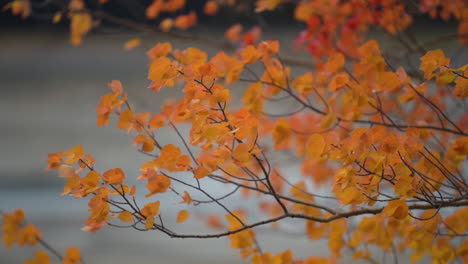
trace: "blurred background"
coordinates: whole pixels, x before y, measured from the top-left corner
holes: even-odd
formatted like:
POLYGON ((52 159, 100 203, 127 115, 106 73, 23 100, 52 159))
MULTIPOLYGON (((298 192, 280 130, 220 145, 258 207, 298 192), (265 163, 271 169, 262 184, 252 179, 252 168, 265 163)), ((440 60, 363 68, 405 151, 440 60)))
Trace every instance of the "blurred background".
MULTIPOLYGON (((132 145, 132 139, 123 131, 115 129, 115 121, 106 127, 95 127, 95 109, 102 95, 108 92, 106 84, 113 80, 121 80, 125 91, 129 93, 129 100, 138 110, 159 111, 159 106, 168 98, 180 96, 180 88, 167 88, 156 94, 148 89, 146 51, 158 42, 170 41, 175 48, 197 47, 213 55, 217 49, 194 42, 180 41, 103 25, 87 36, 83 45, 76 47, 70 45, 67 26, 63 24, 54 25, 40 18, 23 20, 2 11, 0 18, 0 131, 0 209, 6 211, 21 208, 25 209, 29 221, 35 224, 42 230, 44 239, 62 252, 71 244, 81 249, 87 263, 243 263, 236 250, 230 249, 228 239, 172 239, 159 232, 139 232, 134 230, 106 227, 96 234, 86 233, 80 230, 88 214, 85 199, 76 201, 69 197, 59 197, 63 187, 63 179, 56 178, 56 172, 45 172, 47 154, 68 149, 79 144, 97 160, 96 168, 101 171, 117 167, 123 168, 129 178, 138 176, 138 167, 149 158, 139 153, 132 145), (135 37, 142 38, 142 45, 131 51, 124 51, 123 47, 126 42, 135 37)), ((264 249, 275 252, 285 248, 293 248, 295 256, 302 257, 311 255, 328 256, 327 241, 309 242, 295 222, 290 222, 291 231, 274 233, 264 229, 259 229, 259 241, 264 249)), ((287 10, 268 18, 274 21, 263 34, 263 39, 278 38, 282 41, 282 54, 305 60, 311 57, 304 52, 294 51, 292 40, 303 27, 290 19, 287 10)), ((215 39, 221 39, 226 26, 235 21, 253 25, 261 21, 254 17, 227 17, 202 18, 201 24, 189 33, 215 39)), ((205 215, 213 212, 210 206, 191 209, 192 217, 185 223, 177 225, 177 229, 191 233, 216 233, 197 220, 199 215, 205 215)), ((0 264, 21 263, 33 255, 34 249, 13 247, 10 251, 0 246, 0 264)), ((429 38, 436 34, 455 31, 455 27, 440 23, 432 23, 422 20, 415 25, 416 32, 423 38, 429 38), (431 33, 426 30, 427 26, 431 26, 431 33)), ((174 205, 178 201, 167 199, 163 209, 170 220, 181 208, 174 205)), ((237 199, 226 201, 232 209, 249 204, 248 200, 237 199)), ((164 142, 175 141, 171 133, 163 131, 156 135, 164 142)), ((213 195, 220 196, 230 190, 207 185, 213 195)), ((384 35, 376 35, 390 48, 384 35)), ((297 171, 292 161, 291 172, 297 171)), ((448 47, 454 43, 443 43, 448 47)), ((7 1, 0 1, 1 7, 7 1)))

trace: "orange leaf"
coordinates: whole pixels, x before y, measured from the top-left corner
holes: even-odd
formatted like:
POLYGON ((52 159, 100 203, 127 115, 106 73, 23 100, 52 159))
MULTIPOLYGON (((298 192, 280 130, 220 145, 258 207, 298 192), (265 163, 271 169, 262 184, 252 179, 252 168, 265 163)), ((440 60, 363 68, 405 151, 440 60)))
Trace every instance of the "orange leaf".
POLYGON ((70 178, 76 175, 75 169, 71 166, 66 164, 62 164, 58 169, 58 173, 60 178, 70 178))
POLYGON ((398 149, 399 145, 399 138, 393 133, 386 135, 382 140, 382 144, 380 145, 380 149, 384 152, 389 154, 393 153, 398 149))
POLYGON ((133 216, 131 212, 127 211, 122 211, 124 212, 121 212, 118 216, 119 219, 124 222, 129 222, 129 223, 133 222, 133 216))
POLYGON ((123 92, 123 88, 121 82, 118 80, 112 80, 111 82, 107 84, 108 88, 110 88, 113 92, 117 94, 121 94, 123 92))
POLYGON ((190 195, 187 191, 184 191, 184 194, 182 195, 181 196, 183 200, 184 201, 180 202, 181 204, 186 203, 186 204, 190 204, 192 203, 192 199, 190 195))
POLYGON ((314 133, 316 134, 311 135, 307 141, 306 146, 306 154, 307 158, 315 160, 319 158, 323 153, 325 151, 326 143, 322 135, 320 134, 314 133))
POLYGON ((308 72, 303 75, 298 77, 298 78, 293 81, 292 85, 294 89, 301 93, 306 93, 312 90, 313 88, 313 76, 311 72, 308 72))
POLYGON ((162 6, 163 4, 163 0, 154 0, 152 4, 147 7, 146 12, 146 17, 149 19, 154 19, 158 17, 161 11, 162 6))
POLYGON ((151 175, 153 176, 149 176, 148 182, 146 186, 147 188, 150 192, 150 194, 147 194, 146 197, 149 197, 157 193, 162 193, 166 192, 171 184, 171 181, 169 177, 162 175, 151 175))
POLYGON ((80 145, 74 147, 73 148, 62 153, 62 155, 65 159, 65 163, 71 164, 77 161, 82 158, 84 154, 84 150, 82 146, 80 145))
POLYGON ((102 176, 103 180, 108 184, 116 185, 121 184, 122 184, 125 178, 125 175, 122 169, 118 168, 114 168, 116 169, 111 169, 105 172, 104 173, 102 176))
POLYGON ((187 15, 179 15, 175 20, 175 24, 174 22, 175 27, 181 29, 181 30, 185 30, 195 25, 197 21, 197 17, 196 13, 192 11, 187 15))
POLYGON ((274 130, 273 128, 272 134, 273 142, 275 143, 274 148, 275 149, 280 149, 289 147, 291 134, 292 134, 290 125, 287 121, 283 119, 279 119, 275 125, 274 130))
POLYGON ((327 62, 324 66, 324 69, 330 73, 332 74, 336 72, 344 66, 345 60, 345 59, 342 53, 334 53, 329 57, 327 62))
POLYGON ((33 246, 33 245, 37 244, 39 240, 41 237, 41 231, 31 224, 28 225, 19 230, 18 235, 18 245, 22 246, 26 244, 33 246))
POLYGON ((336 114, 334 112, 330 111, 327 115, 324 116, 320 123, 321 128, 326 129, 328 129, 334 125, 337 120, 336 114))
POLYGON ((466 76, 468 76, 468 69, 467 69, 463 72, 463 76, 465 76, 465 78, 459 76, 455 81, 455 85, 454 94, 458 99, 462 99, 468 97, 468 80, 466 76))
POLYGON ((188 211, 186 210, 182 210, 178 213, 177 218, 177 223, 181 223, 186 221, 189 217, 190 215, 188 211))
POLYGON ((142 210, 141 211, 142 214, 146 217, 154 216, 158 214, 159 212, 160 205, 160 201, 156 201, 156 202, 146 204, 142 210))
POLYGON ((349 76, 346 72, 342 72, 335 75, 330 83, 329 82, 328 89, 329 91, 334 92, 343 89, 348 84, 349 80, 349 76))
POLYGON ((174 24, 174 20, 170 18, 166 18, 160 22, 159 27, 163 32, 169 32, 172 28, 174 24))
POLYGON ((230 27, 230 28, 226 30, 225 35, 224 35, 226 39, 232 42, 237 42, 239 41, 241 37, 241 33, 243 29, 242 25, 238 24, 235 24, 230 27))
POLYGON ((262 55, 264 58, 267 57, 271 56, 278 53, 279 51, 280 45, 278 40, 265 40, 267 41, 262 41, 262 42, 258 44, 258 50, 262 55))
POLYGON ((450 62, 450 59, 445 57, 445 56, 444 52, 440 49, 435 50, 427 52, 425 55, 420 58, 421 62, 420 68, 424 73, 424 78, 429 79, 430 79, 434 76, 433 73, 434 71, 443 66, 448 66, 450 62))
POLYGON ((35 254, 34 258, 26 260, 25 263, 26 264, 47 264, 51 263, 51 259, 50 258, 46 252, 42 250, 37 250, 36 254, 35 254))
POLYGON ((124 49, 128 51, 129 50, 131 50, 137 47, 141 44, 141 39, 139 38, 134 38, 130 40, 125 43, 124 48, 124 49))
POLYGON ((251 155, 249 151, 252 148, 245 143, 241 143, 236 147, 232 153, 233 158, 238 165, 241 166, 246 166, 250 163, 251 157, 251 155))
POLYGON ((162 42, 157 44, 147 52, 147 54, 152 60, 156 59, 160 57, 166 56, 167 54, 171 52, 172 48, 171 44, 167 42, 162 42))
POLYGON ((262 12, 268 10, 273 10, 280 4, 281 0, 257 0, 256 3, 256 7, 255 12, 262 12))
POLYGON ((387 215, 387 216, 391 216, 397 219, 401 220, 405 218, 408 214, 408 207, 405 200, 393 200, 388 203, 388 205, 384 208, 383 213, 387 215))
POLYGON ((207 222, 206 222, 209 227, 216 229, 223 229, 224 227, 223 223, 221 221, 220 217, 217 215, 211 215, 207 218, 207 222))
POLYGON ((133 124, 134 116, 133 111, 129 109, 128 109, 126 110, 125 110, 120 114, 119 119, 117 124, 117 128, 124 130, 130 130, 133 128, 133 124))
POLYGON ((219 9, 219 5, 216 1, 212 0, 208 0, 210 1, 207 1, 204 7, 203 12, 207 15, 211 16, 215 15, 218 11, 219 9))
POLYGON ((64 258, 62 261, 63 264, 76 264, 81 263, 81 254, 79 250, 75 247, 69 247, 66 251, 64 257, 64 258))
POLYGON ((241 53, 241 57, 243 58, 243 62, 246 64, 250 64, 254 63, 261 57, 261 53, 257 51, 257 49, 252 45, 248 45, 246 48, 245 47, 241 53))

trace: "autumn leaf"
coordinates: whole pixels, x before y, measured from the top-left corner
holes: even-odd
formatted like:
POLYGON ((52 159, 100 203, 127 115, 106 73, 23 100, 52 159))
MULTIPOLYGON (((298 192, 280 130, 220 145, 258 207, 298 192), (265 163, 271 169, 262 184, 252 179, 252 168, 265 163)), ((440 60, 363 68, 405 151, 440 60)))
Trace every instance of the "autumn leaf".
POLYGON ((163 0, 153 0, 152 4, 147 7, 146 10, 146 17, 149 19, 154 19, 158 17, 161 11, 162 6, 163 4, 163 0))
POLYGON ((301 93, 306 93, 310 92, 313 88, 313 76, 311 72, 308 72, 301 76, 300 76, 293 81, 292 86, 294 89, 301 93))
POLYGON ((384 208, 383 213, 387 215, 395 218, 399 220, 402 220, 408 216, 408 207, 405 201, 406 200, 393 200, 388 203, 388 205, 384 208))
POLYGON ((5 5, 2 10, 5 11, 10 9, 12 14, 15 15, 20 15, 22 19, 26 18, 30 15, 31 11, 31 4, 29 0, 13 0, 5 5))
POLYGON ((468 97, 468 69, 467 69, 463 72, 463 76, 458 76, 455 81, 455 85, 454 94, 456 98, 461 99, 468 97))
POLYGON ((65 264, 77 264, 82 262, 81 254, 78 248, 74 247, 69 247, 65 252, 64 259, 63 257, 62 263, 65 264))
POLYGON ((160 151, 161 153, 159 157, 155 161, 157 166, 162 169, 166 169, 172 172, 177 171, 182 171, 188 169, 191 163, 190 158, 186 155, 182 155, 182 151, 179 148, 172 144, 168 144, 163 147, 160 151))
POLYGON ((167 191, 171 184, 171 180, 167 176, 155 174, 156 175, 150 175, 146 187, 151 192, 144 197, 149 197, 157 193, 163 193, 167 191))
POLYGON ((129 222, 129 223, 133 222, 133 216, 131 212, 127 211, 122 211, 124 212, 121 212, 118 216, 119 219, 124 222, 129 222))
POLYGON ((51 260, 48 254, 44 251, 40 249, 37 251, 36 252, 34 258, 26 260, 25 263, 26 264, 47 264, 51 263, 51 260))
POLYGON ((328 90, 332 92, 335 92, 340 90, 346 87, 346 86, 349 82, 349 76, 347 73, 343 72, 336 74, 331 81, 328 86, 328 90))
POLYGON ((272 10, 276 8, 281 2, 281 0, 257 0, 256 3, 256 7, 255 12, 262 12, 268 10, 272 10))
POLYGON ((230 28, 226 30, 225 35, 224 35, 226 39, 232 42, 236 42, 240 41, 241 37, 241 33, 243 29, 242 25, 238 24, 235 24, 230 27, 230 28))
POLYGON ((135 49, 137 47, 141 44, 141 39, 139 38, 134 38, 132 39, 131 39, 124 44, 124 49, 128 51, 129 50, 135 49))
POLYGON ((325 151, 326 143, 323 136, 320 134, 314 133, 316 134, 311 135, 307 141, 306 146, 306 157, 310 159, 315 160, 319 159, 320 157, 323 153, 325 151))
POLYGON ((280 48, 280 44, 278 40, 267 40, 259 43, 257 49, 262 55, 262 56, 264 59, 278 53, 280 48))
POLYGON ((141 212, 146 218, 145 228, 148 229, 152 228, 154 223, 154 216, 158 214, 159 212, 160 205, 160 201, 156 201, 156 202, 146 204, 142 210, 141 211, 141 212))
POLYGON ((188 219, 190 215, 188 211, 186 210, 183 210, 179 211, 179 212, 177 216, 177 223, 182 223, 186 221, 188 219))
POLYGON ((90 14, 82 11, 85 9, 85 3, 81 0, 73 0, 69 2, 69 6, 70 14, 69 12, 70 20, 70 40, 73 45, 80 45, 82 42, 85 35, 91 31, 93 24, 92 18, 90 14))
POLYGON ((251 147, 249 146, 245 143, 241 143, 236 147, 232 153, 232 156, 236 163, 240 165, 238 166, 247 166, 249 165, 252 158, 252 154, 250 153, 251 147))
POLYGON ((41 231, 31 224, 28 225, 20 229, 18 233, 18 245, 21 246, 27 244, 31 246, 36 245, 41 238, 41 231))
POLYGON ((77 161, 82 158, 84 154, 84 150, 82 146, 80 145, 74 147, 73 148, 63 152, 62 155, 65 159, 64 162, 70 164, 71 164, 77 161))
POLYGON ((116 185, 121 184, 122 184, 125 179, 125 175, 122 169, 118 168, 114 168, 116 169, 111 169, 107 171, 102 174, 102 179, 108 184, 116 185))
POLYGON ((61 178, 70 178, 76 175, 75 169, 71 166, 66 164, 62 164, 58 169, 58 176, 61 178))
POLYGON ((183 200, 183 201, 179 203, 181 204, 185 203, 187 204, 191 204, 193 200, 192 199, 190 195, 187 191, 184 191, 184 192, 181 196, 183 200))
POLYGON ((204 14, 211 16, 215 15, 218 11, 219 9, 219 5, 216 1, 212 0, 210 0, 205 3, 204 8, 203 10, 204 14))
POLYGON ((190 12, 189 14, 185 15, 180 15, 175 19, 174 26, 182 30, 185 30, 195 25, 197 21, 197 16, 195 12, 190 12))
POLYGON ((426 79, 430 79, 434 76, 433 72, 443 66, 449 66, 450 60, 451 59, 446 58, 444 52, 440 49, 436 49, 438 50, 429 51, 423 56, 420 58, 421 62, 420 68, 424 73, 424 78, 426 79))
POLYGON ((324 116, 320 123, 320 127, 324 129, 328 129, 337 122, 337 117, 335 113, 331 111, 326 115, 324 116))
POLYGON ((275 144, 274 148, 277 149, 288 148, 290 143, 290 139, 292 132, 291 133, 291 128, 287 121, 283 119, 279 119, 276 124, 274 130, 273 128, 272 135, 273 141, 275 144))
POLYGON ((328 59, 328 60, 324 66, 324 70, 331 74, 335 73, 343 67, 345 62, 345 59, 342 53, 333 53, 328 59))

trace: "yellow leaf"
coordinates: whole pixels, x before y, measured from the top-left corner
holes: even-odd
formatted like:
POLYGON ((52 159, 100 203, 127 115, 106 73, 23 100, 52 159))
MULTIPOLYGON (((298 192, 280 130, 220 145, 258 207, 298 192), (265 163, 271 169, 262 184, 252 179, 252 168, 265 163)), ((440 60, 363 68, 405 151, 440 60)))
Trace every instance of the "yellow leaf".
POLYGON ((53 24, 56 24, 60 22, 62 18, 62 12, 56 12, 54 15, 53 20, 53 24))
POLYGON ((348 84, 349 80, 349 76, 346 72, 342 72, 335 75, 330 83, 329 82, 328 89, 329 91, 334 92, 343 89, 348 84))
POLYGON ((82 158, 84 154, 84 150, 82 146, 80 145, 78 145, 73 148, 62 153, 63 157, 66 158, 64 162, 70 164, 71 164, 77 161, 82 158))
POLYGON ((444 86, 450 83, 455 79, 456 75, 451 71, 445 71, 438 74, 436 74, 436 84, 441 87, 442 86, 444 86))
POLYGON ((261 57, 261 53, 253 46, 252 45, 248 45, 246 48, 245 47, 241 53, 241 57, 243 58, 243 62, 246 64, 250 64, 255 62, 261 57))
POLYGON ((216 14, 218 12, 219 8, 219 3, 218 5, 217 1, 212 0, 205 2, 204 8, 203 10, 204 14, 211 16, 216 14))
POLYGON ((336 114, 331 111, 321 120, 320 124, 321 128, 326 129, 330 128, 333 124, 334 125, 337 119, 336 114))
POLYGON ((236 147, 232 153, 233 158, 238 165, 241 166, 246 166, 250 163, 251 157, 251 155, 249 151, 252 148, 245 143, 241 143, 236 147))
POLYGON ((293 81, 292 85, 294 89, 301 93, 306 93, 312 90, 313 88, 313 76, 311 72, 308 72, 303 75, 298 77, 298 78, 293 81))
POLYGON ((131 213, 128 211, 124 211, 118 215, 118 217, 121 221, 125 222, 129 222, 129 223, 133 222, 133 217, 132 213, 131 213))
POLYGON ((468 97, 468 69, 466 69, 463 73, 463 75, 464 77, 459 76, 455 81, 455 87, 454 94, 456 98, 462 99, 466 97, 468 97))
POLYGON ((287 121, 283 119, 279 119, 281 120, 278 120, 272 132, 272 137, 275 144, 274 149, 280 149, 289 147, 290 137, 292 133, 291 128, 287 121))
POLYGON ((76 264, 81 263, 81 254, 79 250, 75 247, 69 247, 66 251, 63 260, 62 264, 76 264))
POLYGON ((129 50, 131 50, 137 47, 141 44, 141 39, 139 38, 134 38, 130 40, 125 43, 124 48, 124 49, 128 51, 129 50))
POLYGON ((30 259, 25 261, 25 264, 48 264, 51 262, 50 258, 46 252, 42 250, 38 250, 35 255, 34 258, 30 259))
POLYGON ((61 164, 59 168, 58 169, 58 173, 60 178, 70 178, 76 175, 75 169, 71 166, 66 164, 61 164))
POLYGON ((102 176, 103 180, 108 184, 119 185, 117 184, 122 184, 125 179, 125 175, 122 169, 118 168, 114 168, 116 169, 111 169, 103 173, 102 176))
POLYGON ((342 53, 341 53, 337 52, 339 53, 334 53, 334 54, 330 56, 327 62, 324 66, 324 69, 332 74, 336 72, 343 67, 345 62, 345 58, 342 53))
POLYGON ((174 24, 174 20, 170 18, 165 18, 167 19, 162 20, 160 24, 159 25, 159 29, 160 27, 161 31, 166 32, 170 31, 174 24))
POLYGON ((314 160, 320 158, 324 151, 326 146, 326 142, 321 134, 314 133, 316 134, 311 135, 307 141, 306 146, 306 152, 307 158, 314 159, 314 160))
POLYGON ((182 195, 181 196, 183 200, 183 201, 179 203, 183 204, 184 203, 191 204, 193 200, 192 199, 190 195, 187 191, 184 191, 184 194, 182 195))
POLYGON ((280 4, 281 0, 258 0, 256 3, 256 7, 255 12, 262 12, 268 10, 273 10, 280 4))
POLYGON ((387 216, 391 216, 397 219, 401 220, 405 218, 408 214, 408 207, 405 200, 394 200, 389 202, 387 206, 384 208, 383 213, 387 215, 387 216))
POLYGON ((17 241, 20 246, 27 244, 32 246, 33 245, 37 244, 38 241, 41 237, 41 231, 33 225, 29 224, 21 229, 18 233, 18 241, 17 241))
POLYGON ((186 221, 189 217, 190 215, 188 211, 186 210, 181 210, 178 214, 177 219, 177 223, 181 223, 186 221))
POLYGON ((450 59, 445 57, 444 53, 441 49, 437 49, 437 50, 427 52, 425 55, 420 58, 421 62, 420 68, 424 73, 424 78, 426 79, 430 79, 434 76, 433 73, 434 71, 443 66, 448 66, 450 62, 450 59))
POLYGON ((154 223, 154 216, 148 216, 147 218, 146 216, 145 223, 145 229, 151 229, 153 227, 154 223))

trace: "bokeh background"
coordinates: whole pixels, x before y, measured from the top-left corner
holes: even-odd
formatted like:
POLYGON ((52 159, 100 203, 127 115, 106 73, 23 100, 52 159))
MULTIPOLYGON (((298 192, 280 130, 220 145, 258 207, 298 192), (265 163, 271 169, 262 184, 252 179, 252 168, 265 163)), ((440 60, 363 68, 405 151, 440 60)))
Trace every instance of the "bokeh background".
MULTIPOLYGON (((27 218, 41 229, 46 240, 62 252, 70 244, 80 248, 87 263, 243 263, 236 250, 229 249, 229 242, 226 238, 197 240, 191 239, 172 239, 159 232, 140 232, 133 230, 107 227, 95 234, 85 233, 80 230, 88 214, 86 200, 74 200, 68 197, 61 197, 63 182, 52 172, 45 172, 47 153, 62 151, 80 144, 96 158, 98 171, 118 167, 124 169, 128 177, 137 176, 139 165, 148 159, 132 146, 132 137, 127 136, 125 132, 114 128, 115 122, 106 127, 95 127, 95 108, 102 94, 109 92, 105 85, 113 79, 121 80, 132 104, 140 110, 159 111, 159 107, 167 98, 180 96, 180 89, 175 88, 163 89, 159 94, 148 90, 146 50, 159 42, 170 41, 175 48, 198 47, 212 55, 218 50, 196 42, 178 41, 104 25, 90 34, 82 46, 74 47, 69 44, 67 28, 65 24, 53 25, 48 22, 35 19, 22 20, 3 12, 0 16, 0 190, 0 209, 6 211, 22 207, 27 213, 27 218), (131 51, 123 51, 124 43, 134 37, 142 38, 142 45, 131 51)), ((258 229, 259 240, 263 247, 274 252, 284 248, 292 248, 296 256, 320 255, 325 257, 328 253, 326 240, 310 243, 294 222, 286 223, 286 232, 270 232, 265 229, 258 229)), ((273 21, 264 33, 264 39, 281 38, 283 54, 302 59, 310 58, 306 53, 294 51, 292 40, 302 27, 283 14, 272 16, 273 21)), ((438 34, 455 32, 455 25, 421 19, 413 28, 422 39, 428 39, 438 34)), ((223 20, 203 19, 200 25, 189 33, 209 38, 221 39, 225 28, 230 22, 228 17, 223 20)), ((190 220, 176 227, 190 233, 217 232, 204 225, 198 216, 215 212, 208 206, 194 209, 190 220)), ((10 251, 0 246, 0 264, 20 263, 33 255, 34 249, 13 247, 10 251)), ((168 200, 164 211, 169 219, 173 219, 180 208, 174 205, 177 201, 168 200)), ((456 52, 466 59, 466 53, 460 53, 460 47, 453 42, 448 41, 436 47, 450 47, 448 54, 456 52)), ((234 209, 243 205, 249 207, 249 200, 242 200, 237 197, 226 202, 234 209)), ((158 135, 162 142, 174 142, 173 134, 164 131, 158 135)), ((207 185, 212 194, 219 196, 230 190, 207 185)), ((393 48, 384 35, 373 33, 389 49, 393 48)), ((242 17, 241 22, 255 24, 256 18, 242 17)), ((290 171, 296 173, 294 161, 290 161, 290 171)), ((241 94, 244 89, 240 88, 233 94, 241 94)), ((282 108, 287 109, 290 105, 284 104, 282 108)))

